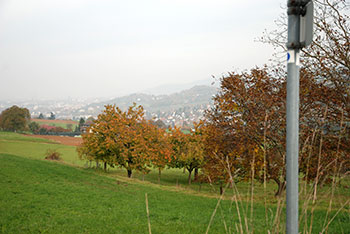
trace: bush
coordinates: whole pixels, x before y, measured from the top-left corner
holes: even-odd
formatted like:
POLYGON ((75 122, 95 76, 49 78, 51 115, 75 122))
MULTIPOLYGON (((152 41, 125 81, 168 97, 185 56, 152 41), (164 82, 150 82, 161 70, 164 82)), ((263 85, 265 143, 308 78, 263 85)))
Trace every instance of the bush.
POLYGON ((60 160, 61 158, 59 157, 62 155, 58 152, 56 151, 58 150, 48 149, 45 155, 46 155, 45 159, 48 160, 60 160))

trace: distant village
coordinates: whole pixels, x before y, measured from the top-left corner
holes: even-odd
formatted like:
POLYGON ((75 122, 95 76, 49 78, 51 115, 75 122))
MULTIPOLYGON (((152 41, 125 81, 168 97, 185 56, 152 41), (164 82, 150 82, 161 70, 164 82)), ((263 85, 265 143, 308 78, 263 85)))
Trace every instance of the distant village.
MULTIPOLYGON (((145 110, 145 114, 146 118, 155 122, 160 120, 168 127, 173 127, 175 126, 183 128, 190 128, 194 122, 198 122, 201 118, 202 120, 204 112, 211 106, 208 104, 194 107, 190 107, 180 108, 176 110, 170 111, 162 111, 152 112, 145 110)), ((51 106, 50 111, 49 110, 41 112, 41 108, 35 108, 35 110, 30 109, 32 118, 39 118, 40 115, 47 119, 52 119, 54 115, 55 120, 56 119, 74 120, 78 121, 82 118, 86 120, 93 118, 95 119, 102 110, 103 112, 103 107, 98 107, 86 109, 82 108, 77 110, 72 106, 70 108, 68 104, 64 107, 60 105, 55 106, 51 106), (72 115, 71 112, 77 113, 78 111, 79 114, 72 115)))
POLYGON ((157 121, 162 121, 166 127, 173 127, 190 128, 194 122, 198 122, 202 118, 206 110, 212 106, 212 97, 216 90, 207 86, 197 86, 193 88, 173 95, 168 95, 156 96, 152 95, 136 94, 112 100, 94 99, 74 99, 37 101, 33 100, 5 102, 5 101, 0 102, 0 112, 12 105, 16 105, 28 108, 32 118, 43 118, 48 119, 52 118, 66 120, 73 120, 78 121, 82 118, 86 120, 90 118, 96 118, 104 109, 105 104, 122 103, 115 105, 124 110, 134 102, 138 105, 140 104, 144 107, 146 119, 157 121))

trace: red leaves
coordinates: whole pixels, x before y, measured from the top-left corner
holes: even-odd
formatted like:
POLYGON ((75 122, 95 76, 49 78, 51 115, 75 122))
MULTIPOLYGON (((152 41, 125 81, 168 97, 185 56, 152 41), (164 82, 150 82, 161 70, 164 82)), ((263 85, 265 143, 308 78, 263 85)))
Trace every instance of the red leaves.
POLYGON ((241 178, 245 178, 250 177, 253 158, 254 158, 254 168, 256 177, 264 175, 260 171, 264 170, 264 164, 270 178, 279 178, 283 170, 284 159, 283 158, 283 149, 285 138, 284 132, 285 126, 285 95, 284 74, 277 70, 270 71, 265 67, 261 69, 257 68, 253 69, 249 72, 244 72, 240 74, 232 73, 228 76, 221 79, 221 91, 214 97, 215 105, 211 110, 206 113, 207 122, 204 129, 205 133, 206 160, 205 171, 212 180, 227 180, 232 176, 237 176, 241 178))

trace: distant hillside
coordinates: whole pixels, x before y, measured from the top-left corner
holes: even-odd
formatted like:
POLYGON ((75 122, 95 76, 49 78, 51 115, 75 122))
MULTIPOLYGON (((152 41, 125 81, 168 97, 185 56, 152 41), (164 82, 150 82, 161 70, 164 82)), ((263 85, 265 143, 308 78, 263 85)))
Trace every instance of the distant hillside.
MULTIPOLYGON (((127 108, 129 106, 134 102, 138 104, 143 106, 146 110, 151 112, 164 111, 170 111, 185 107, 194 107, 200 105, 207 105, 212 103, 211 97, 216 93, 216 88, 211 87, 202 85, 204 86, 195 86, 190 89, 168 95, 161 95, 137 94, 133 94, 113 99, 104 104, 114 104, 123 109, 127 108)), ((103 103, 97 103, 96 104, 92 104, 89 106, 100 105, 103 103)))
POLYGON ((151 118, 160 119, 168 125, 179 125, 190 124, 194 121, 198 121, 202 116, 205 110, 212 105, 212 96, 216 94, 217 88, 203 85, 199 85, 190 89, 168 95, 154 95, 138 93, 116 98, 108 101, 90 104, 80 110, 74 115, 87 114, 95 116, 99 114, 104 109, 104 105, 109 104, 114 104, 124 110, 134 103, 144 106, 147 118, 151 118))
POLYGON ((41 112, 46 117, 52 112, 55 114, 57 119, 72 119, 87 118, 91 116, 95 117, 103 111, 106 104, 114 104, 124 110, 135 102, 137 105, 141 105, 145 108, 146 118, 150 119, 161 120, 167 125, 173 125, 184 126, 191 125, 194 121, 198 121, 203 115, 204 111, 212 105, 212 96, 216 94, 217 88, 213 86, 203 85, 196 85, 189 89, 166 95, 157 95, 138 93, 112 99, 108 100, 98 99, 79 99, 75 100, 71 99, 63 100, 29 100, 12 102, 8 101, 4 102, 0 101, 0 111, 1 111, 15 104, 19 106, 28 108, 33 118, 37 117, 41 112))
POLYGON ((166 95, 174 93, 183 91, 184 90, 190 89, 195 86, 209 86, 214 84, 214 85, 218 86, 214 79, 203 79, 205 80, 200 80, 188 83, 176 84, 166 84, 154 87, 150 89, 147 89, 140 92, 142 93, 154 95, 166 95))

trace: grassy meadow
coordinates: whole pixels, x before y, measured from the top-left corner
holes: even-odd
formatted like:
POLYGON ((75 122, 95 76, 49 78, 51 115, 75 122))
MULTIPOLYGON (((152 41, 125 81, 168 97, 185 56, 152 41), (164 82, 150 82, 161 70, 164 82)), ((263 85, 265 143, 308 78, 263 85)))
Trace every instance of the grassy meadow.
POLYGON ((59 144, 56 142, 50 140, 32 137, 14 133, 4 132, 0 132, 0 153, 14 154, 18 156, 34 159, 44 159, 46 151, 49 149, 54 149, 62 154, 62 158, 65 163, 76 165, 83 165, 83 163, 78 157, 76 151, 76 147, 59 144))
POLYGON ((69 125, 73 131, 77 125, 78 127, 79 123, 77 121, 67 120, 57 120, 39 119, 32 119, 31 121, 38 123, 40 125, 45 125, 57 127, 61 127, 67 129, 69 129, 69 125))
MULTIPOLYGON (((274 197, 275 185, 269 182, 265 193, 262 185, 256 182, 254 186, 254 197, 249 193, 252 188, 248 182, 237 183, 238 195, 234 188, 228 188, 222 200, 218 199, 218 185, 201 185, 197 183, 187 186, 187 173, 174 169, 164 169, 159 184, 157 169, 145 176, 135 172, 132 179, 126 178, 126 170, 109 168, 108 172, 87 168, 85 162, 79 160, 74 146, 62 145, 52 141, 13 133, 0 132, 0 233, 146 233, 148 229, 145 195, 147 193, 152 233, 205 233, 210 223, 209 233, 247 233, 247 229, 256 233, 267 233, 267 230, 284 233, 284 207, 278 206, 278 199, 274 197), (62 162, 44 161, 46 149, 55 149, 62 154, 62 162), (274 215, 280 207, 281 212, 274 215), (266 199, 266 209, 264 204, 266 199)), ((320 189, 314 213, 311 233, 319 233, 330 219, 334 218, 329 226, 328 233, 350 233, 350 204, 344 205, 350 198, 349 180, 345 180, 342 187, 335 191, 330 213, 326 215, 330 205, 329 186, 325 186, 320 189)), ((301 209, 308 196, 302 191, 300 205, 301 209)), ((307 218, 309 224, 311 216, 309 206, 307 218)), ((303 223, 299 229, 303 231, 303 223)))

